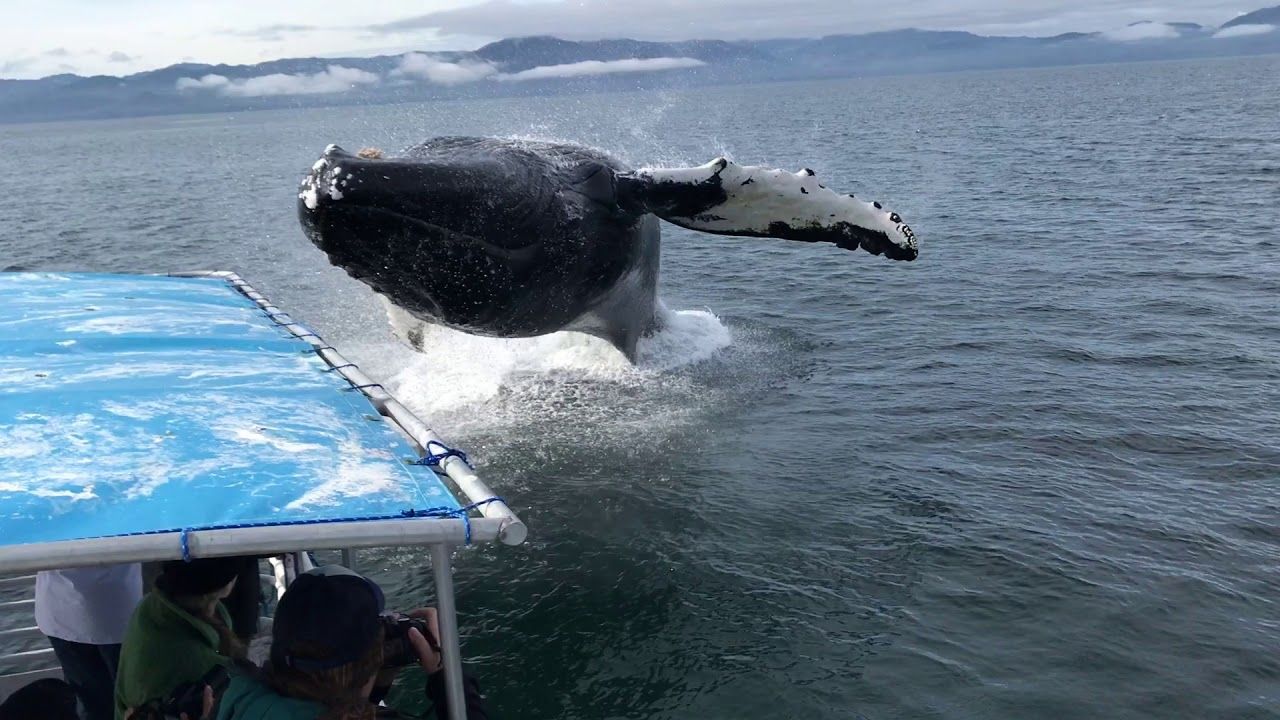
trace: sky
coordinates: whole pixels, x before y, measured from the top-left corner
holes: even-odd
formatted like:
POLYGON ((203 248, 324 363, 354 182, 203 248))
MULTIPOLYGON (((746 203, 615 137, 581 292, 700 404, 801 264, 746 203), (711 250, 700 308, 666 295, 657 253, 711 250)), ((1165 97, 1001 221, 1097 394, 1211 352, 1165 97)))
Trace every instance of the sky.
POLYGON ((1216 26, 1238 15, 1271 4, 1274 0, 923 0, 889 3, 882 0, 378 0, 374 2, 307 0, 0 0, 0 78, 33 78, 59 73, 123 75, 182 62, 249 64, 285 57, 364 56, 438 50, 468 50, 503 37, 549 34, 570 39, 622 37, 651 40, 675 40, 701 38, 734 39, 817 36, 838 33, 861 33, 904 28, 956 29, 991 35, 1051 35, 1063 32, 1122 31, 1129 23, 1186 21, 1216 26))

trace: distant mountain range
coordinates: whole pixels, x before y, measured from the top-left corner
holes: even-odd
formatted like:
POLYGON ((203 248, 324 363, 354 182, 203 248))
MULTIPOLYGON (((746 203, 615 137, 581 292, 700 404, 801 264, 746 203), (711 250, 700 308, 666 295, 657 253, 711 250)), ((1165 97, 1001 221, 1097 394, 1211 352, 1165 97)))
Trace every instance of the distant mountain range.
POLYGON ((1267 25, 1280 26, 1280 6, 1277 6, 1258 10, 1235 18, 1228 22, 1223 24, 1222 28, 1226 28, 1243 25, 1267 25))
POLYGON ((1071 33, 1050 37, 987 37, 966 32, 909 30, 817 38, 734 41, 705 40, 663 43, 620 39, 577 43, 548 36, 505 39, 468 52, 444 52, 358 58, 296 58, 249 65, 181 64, 124 77, 59 75, 33 80, 0 80, 0 123, 10 123, 330 105, 388 103, 447 98, 579 92, 768 81, 1265 54, 1280 52, 1280 5, 1242 15, 1214 29, 1191 23, 1138 23, 1107 33, 1071 33))

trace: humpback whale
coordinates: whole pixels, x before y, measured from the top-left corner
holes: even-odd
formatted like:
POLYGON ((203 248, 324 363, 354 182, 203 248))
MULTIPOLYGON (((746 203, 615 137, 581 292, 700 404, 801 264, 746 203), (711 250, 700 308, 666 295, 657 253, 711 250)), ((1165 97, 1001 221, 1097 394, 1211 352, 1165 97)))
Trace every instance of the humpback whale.
POLYGON ((531 337, 569 329, 602 337, 635 362, 637 340, 661 326, 657 291, 660 251, 659 219, 700 232, 827 243, 907 262, 918 257, 917 239, 907 223, 887 208, 827 189, 808 168, 797 173, 740 165, 721 157, 697 168, 633 169, 604 153, 581 146, 489 138, 443 137, 414 146, 394 158, 367 149, 355 155, 331 144, 303 179, 298 194, 298 215, 307 237, 339 267, 383 296, 402 330, 409 318, 486 336, 531 337))

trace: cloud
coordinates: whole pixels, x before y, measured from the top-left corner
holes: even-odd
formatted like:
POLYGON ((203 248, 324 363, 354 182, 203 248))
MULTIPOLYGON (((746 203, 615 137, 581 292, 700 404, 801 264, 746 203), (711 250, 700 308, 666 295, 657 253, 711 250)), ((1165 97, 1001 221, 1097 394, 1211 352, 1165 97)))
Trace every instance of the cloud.
POLYGON ((124 52, 118 51, 112 51, 107 57, 108 62, 131 62, 134 58, 124 52))
POLYGON ((1163 23, 1139 22, 1120 29, 1105 32, 1104 36, 1112 40, 1126 42, 1159 39, 1177 38, 1180 34, 1176 27, 1163 23))
POLYGON ((25 57, 27 58, 17 58, 10 60, 0 62, 0 74, 16 73, 25 70, 30 67, 36 62, 35 58, 25 57))
POLYGON ((499 75, 498 79, 504 81, 519 81, 558 78, 582 77, 616 73, 649 72, 697 67, 705 65, 703 61, 691 58, 661 57, 645 59, 629 59, 610 61, 586 61, 574 63, 536 67, 512 74, 499 75))
POLYGON ((1275 30, 1276 26, 1268 24, 1242 24, 1221 29, 1214 33, 1213 38, 1228 38, 1267 34, 1275 30))
POLYGON ((229 86, 231 81, 225 76, 214 74, 208 74, 198 79, 187 77, 179 78, 176 83, 176 88, 180 91, 185 91, 207 89, 216 89, 229 86))
POLYGON ((444 62, 422 53, 408 53, 402 57, 397 68, 390 73, 394 76, 406 76, 424 79, 432 83, 444 85, 454 85, 472 82, 497 74, 497 67, 487 62, 465 60, 457 63, 444 62))
POLYGON ((613 37, 665 40, 699 38, 777 37, 792 34, 828 34, 834 32, 867 32, 906 25, 901 19, 892 18, 874 8, 874 3, 864 0, 861 7, 851 7, 851 0, 793 0, 787 4, 772 0, 626 0, 543 0, 537 3, 518 0, 488 0, 364 27, 369 32, 380 35, 409 34, 431 29, 443 35, 497 38, 548 35, 569 39, 595 39, 613 37))
POLYGON ((175 85, 179 91, 212 90, 229 97, 253 97, 310 94, 325 94, 345 92, 359 85, 370 85, 379 83, 379 75, 361 70, 331 64, 325 71, 313 74, 273 74, 241 79, 231 79, 221 75, 211 74, 198 78, 180 78, 175 85))
POLYGON ((63 47, 59 47, 47 51, 43 53, 45 56, 54 57, 67 57, 71 55, 70 51, 63 47))
POLYGON ((308 33, 320 30, 317 26, 301 24, 280 23, 242 30, 236 29, 226 29, 217 31, 217 34, 241 38, 245 38, 267 42, 274 42, 282 40, 285 35, 308 33))
POLYGON ((1046 36, 1072 31, 1091 32, 1104 28, 1119 28, 1137 20, 1192 21, 1215 26, 1239 9, 1240 0, 1184 0, 1161 3, 1139 3, 1132 0, 928 0, 888 4, 868 0, 628 0, 470 0, 462 6, 400 18, 364 27, 373 34, 415 38, 424 31, 433 30, 441 36, 500 38, 547 34, 568 39, 632 38, 644 40, 751 39, 856 34, 908 28, 974 31, 985 34, 1027 34, 1046 36))

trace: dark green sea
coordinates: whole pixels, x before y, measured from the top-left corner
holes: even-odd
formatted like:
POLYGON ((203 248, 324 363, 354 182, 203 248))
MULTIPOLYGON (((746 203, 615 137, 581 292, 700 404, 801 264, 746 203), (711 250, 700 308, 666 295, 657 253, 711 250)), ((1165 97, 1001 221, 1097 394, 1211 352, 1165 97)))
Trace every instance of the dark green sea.
MULTIPOLYGON (((638 93, 0 126, 0 268, 120 271, 234 269, 361 364, 468 454, 532 529, 526 546, 461 550, 456 569, 465 654, 501 718, 893 719, 898 718, 1280 718, 1280 57, 885 78, 638 93), (814 169, 827 186, 883 202, 906 217, 921 239, 921 259, 910 265, 818 245, 708 236, 666 226, 660 295, 681 320, 645 346, 642 366, 633 369, 607 347, 569 334, 524 341, 482 340, 439 331, 424 355, 398 345, 376 300, 305 241, 295 220, 296 182, 328 143, 396 149, 445 133, 515 136, 591 144, 636 165, 697 165, 722 153, 748 164, 814 169)), ((404 550, 360 556, 398 604, 416 606, 432 592, 425 553, 404 550)))

